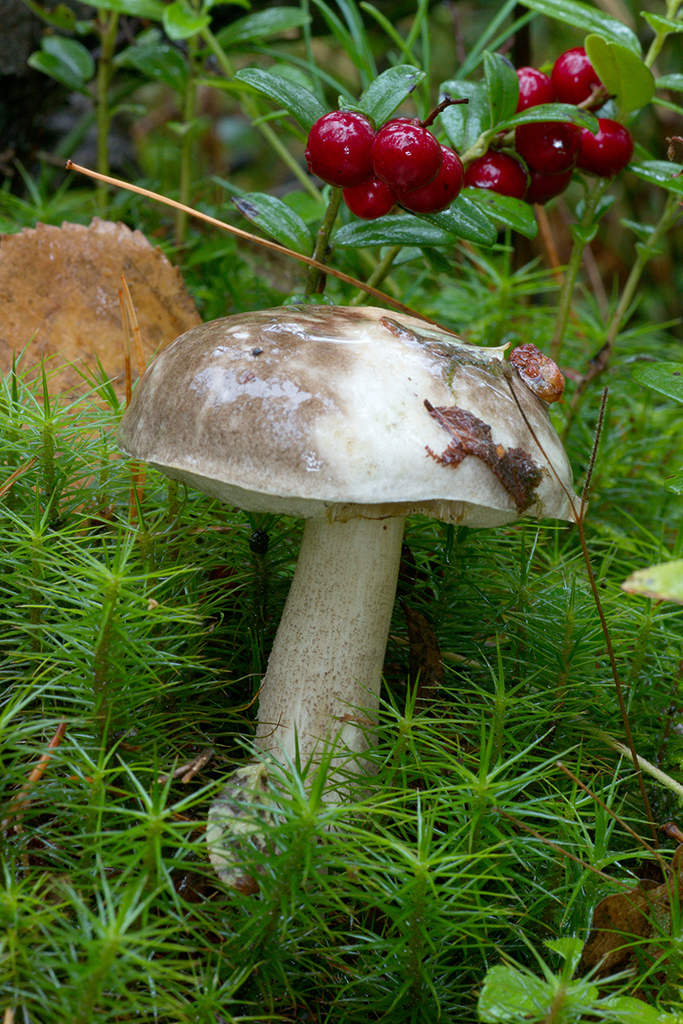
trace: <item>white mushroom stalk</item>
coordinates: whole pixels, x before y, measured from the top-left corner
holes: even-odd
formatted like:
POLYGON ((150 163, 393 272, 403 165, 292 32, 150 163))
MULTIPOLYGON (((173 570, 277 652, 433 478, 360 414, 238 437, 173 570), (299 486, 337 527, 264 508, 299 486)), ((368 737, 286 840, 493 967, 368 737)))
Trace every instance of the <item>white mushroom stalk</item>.
POLYGON ((316 764, 330 755, 340 777, 352 770, 362 771, 377 714, 383 660, 396 589, 404 518, 416 512, 455 524, 493 528, 527 515, 572 519, 571 471, 562 445, 550 422, 546 404, 561 392, 561 375, 533 346, 521 346, 507 362, 502 349, 479 349, 418 320, 374 308, 308 306, 259 311, 208 323, 180 337, 156 359, 140 382, 118 431, 122 450, 172 477, 247 511, 283 513, 307 519, 299 560, 260 692, 256 747, 281 763, 316 764))
POLYGON ((258 746, 283 761, 305 765, 331 744, 338 753, 332 763, 367 750, 378 709, 382 671, 399 570, 404 522, 400 516, 384 520, 362 519, 329 523, 313 520, 307 521, 295 573, 259 695, 258 746))

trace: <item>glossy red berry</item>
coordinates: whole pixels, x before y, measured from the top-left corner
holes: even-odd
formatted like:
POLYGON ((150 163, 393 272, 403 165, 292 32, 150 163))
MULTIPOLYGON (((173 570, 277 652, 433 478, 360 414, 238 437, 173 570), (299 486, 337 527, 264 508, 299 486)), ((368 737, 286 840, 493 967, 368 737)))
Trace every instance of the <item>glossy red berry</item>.
POLYGON ((522 199, 525 197, 528 181, 527 173, 519 161, 505 153, 490 151, 470 164, 465 173, 465 186, 492 190, 500 194, 522 199))
POLYGON ((544 174, 560 174, 572 169, 577 163, 581 147, 581 130, 575 125, 568 122, 537 122, 520 125, 515 131, 515 148, 525 161, 531 170, 544 174))
POLYGON ((372 146, 376 135, 371 123, 363 114, 340 110, 325 114, 315 122, 309 134, 305 155, 310 173, 335 186, 344 187, 358 184, 372 174, 372 146))
POLYGON ((529 183, 525 198, 528 203, 542 205, 566 190, 572 179, 572 169, 564 173, 549 175, 531 171, 529 183))
POLYGON ((400 205, 411 212, 420 214, 435 213, 447 208, 459 194, 463 186, 464 178, 464 171, 462 163, 457 153, 449 147, 442 146, 442 162, 441 167, 434 180, 420 188, 406 192, 396 193, 396 198, 400 205))
POLYGON ((442 149, 434 136, 416 120, 401 118, 387 122, 377 133, 372 148, 372 158, 375 175, 387 184, 392 190, 404 192, 419 188, 434 180, 441 166, 442 160, 442 149))
POLYGON ((522 67, 517 70, 517 75, 519 82, 519 99, 516 111, 520 112, 528 108, 542 104, 555 102, 556 98, 555 89, 549 76, 534 67, 522 67))
POLYGON ((582 146, 577 167, 582 170, 600 177, 611 177, 623 169, 629 162, 633 154, 634 144, 629 131, 621 124, 613 120, 598 118, 599 130, 595 135, 585 129, 581 129, 582 139, 582 146))
POLYGON ((362 183, 343 189, 343 198, 349 210, 359 218, 371 220, 376 219, 389 213, 396 203, 396 198, 387 185, 374 176, 370 176, 362 183))
POLYGON ((552 71, 552 81, 558 101, 571 104, 579 104, 590 97, 594 89, 602 84, 595 71, 587 55, 584 47, 576 47, 565 52, 556 61, 552 71))

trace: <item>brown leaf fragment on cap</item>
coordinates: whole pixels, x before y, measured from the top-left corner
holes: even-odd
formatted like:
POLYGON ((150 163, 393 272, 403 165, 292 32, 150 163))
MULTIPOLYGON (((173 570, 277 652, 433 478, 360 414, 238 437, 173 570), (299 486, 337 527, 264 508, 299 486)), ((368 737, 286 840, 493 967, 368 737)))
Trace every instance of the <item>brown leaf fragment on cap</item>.
POLYGON ((468 456, 479 458, 487 465, 514 501, 518 511, 523 512, 535 502, 534 492, 542 480, 542 471, 525 451, 519 448, 505 449, 502 445, 494 443, 490 426, 469 411, 456 407, 435 407, 426 399, 424 404, 428 412, 451 436, 452 440, 442 454, 438 455, 426 446, 427 453, 442 465, 457 467, 468 456))

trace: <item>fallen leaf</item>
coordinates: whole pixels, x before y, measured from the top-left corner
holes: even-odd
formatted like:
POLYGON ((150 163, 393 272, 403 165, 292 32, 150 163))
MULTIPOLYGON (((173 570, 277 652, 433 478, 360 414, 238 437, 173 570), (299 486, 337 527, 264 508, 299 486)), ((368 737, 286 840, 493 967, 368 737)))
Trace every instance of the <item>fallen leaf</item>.
POLYGON ((542 480, 542 472, 526 452, 518 448, 506 448, 493 442, 491 427, 471 412, 457 407, 434 407, 426 399, 424 405, 428 412, 452 438, 448 446, 440 456, 427 447, 429 455, 441 464, 456 467, 468 456, 479 458, 487 465, 514 501, 519 511, 523 512, 535 502, 535 490, 542 480))
MULTIPOLYGON (((672 898, 679 902, 683 888, 683 843, 675 850, 667 878, 660 883, 645 877, 633 890, 605 897, 595 907, 591 930, 576 971, 580 976, 594 969, 596 978, 600 978, 634 966, 644 958, 655 960, 662 952, 659 937, 671 934, 672 898)), ((676 916, 681 912, 676 908, 676 916)))
POLYGON ((89 227, 65 222, 61 227, 42 225, 0 237, 0 372, 10 371, 14 354, 26 349, 19 366, 33 375, 45 357, 51 393, 84 394, 90 386, 77 371, 96 373, 98 358, 120 396, 124 390, 121 316, 118 295, 123 273, 130 287, 140 327, 145 354, 148 359, 183 333, 201 322, 179 272, 159 249, 152 246, 140 231, 133 231, 123 224, 94 219, 89 227))

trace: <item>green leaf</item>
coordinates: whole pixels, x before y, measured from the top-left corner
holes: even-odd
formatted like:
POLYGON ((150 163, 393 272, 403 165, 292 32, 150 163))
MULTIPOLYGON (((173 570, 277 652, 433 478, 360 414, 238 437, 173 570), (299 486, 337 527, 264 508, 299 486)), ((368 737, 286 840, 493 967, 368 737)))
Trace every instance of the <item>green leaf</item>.
POLYGON ((679 91, 683 92, 683 74, 672 74, 661 76, 655 80, 655 85, 657 89, 669 89, 673 91, 679 91))
POLYGON ((187 83, 189 70, 186 59, 177 47, 173 47, 168 43, 160 40, 152 42, 133 45, 117 57, 117 63, 134 67, 150 80, 162 82, 179 93, 183 94, 187 83))
POLYGON ((216 37, 223 48, 229 50, 246 41, 262 40, 285 33, 310 23, 311 18, 299 9, 283 7, 276 7, 255 12, 237 20, 219 31, 216 37))
POLYGON ((656 600, 672 601, 679 604, 683 604, 683 560, 677 560, 658 564, 635 572, 624 581, 621 586, 624 591, 644 596, 656 600))
POLYGON ((257 192, 244 194, 233 198, 233 202, 242 215, 276 239, 279 243, 300 253, 310 254, 313 246, 313 240, 307 225, 297 213, 279 199, 267 194, 257 192))
POLYGON ((28 62, 30 66, 43 72, 67 87, 76 91, 85 92, 87 83, 91 81, 95 73, 95 66, 92 56, 85 46, 76 40, 61 36, 45 36, 42 41, 42 50, 30 55, 28 62))
POLYGON ((420 219, 425 220, 451 234, 471 242, 488 247, 492 246, 496 242, 497 231, 486 214, 480 209, 479 205, 461 193, 448 209, 439 213, 422 215, 420 219))
POLYGON ((599 1002, 600 1010, 607 1009, 613 1017, 615 1024, 681 1024, 682 1018, 678 1015, 674 1015, 663 1012, 652 1006, 644 1003, 638 999, 626 996, 611 996, 599 1002))
POLYGON ((523 6, 564 23, 611 38, 627 47, 640 55, 641 49, 637 35, 627 26, 615 19, 577 0, 521 0, 523 6))
POLYGON ((666 161, 657 161, 653 160, 629 165, 629 170, 641 179, 664 188, 668 191, 683 195, 683 175, 681 177, 682 165, 666 161))
POLYGON ((457 98, 468 98, 468 103, 446 108, 440 115, 442 124, 450 142, 457 150, 462 152, 473 146, 483 132, 491 127, 491 118, 487 91, 482 83, 454 80, 441 83, 440 95, 447 94, 457 98))
POLYGON ((289 112, 306 131, 310 131, 313 124, 327 112, 315 95, 306 88, 283 77, 260 69, 250 68, 238 72, 232 80, 250 88, 274 101, 289 112))
POLYGON ((354 222, 343 226, 337 230, 332 239, 334 245, 341 248, 395 245, 425 246, 434 247, 452 245, 458 240, 456 235, 411 214, 382 217, 373 221, 354 222))
POLYGON ((89 6, 100 9, 161 22, 166 6, 159 0, 89 0, 89 6))
POLYGON ((648 23, 653 30, 658 34, 662 34, 679 33, 683 32, 683 22, 666 18, 659 15, 640 11, 641 15, 648 23))
POLYGON ((683 363, 677 362, 658 362, 640 366, 633 370, 634 379, 644 385, 679 402, 683 403, 683 363))
MULTIPOLYGON (((452 274, 452 265, 443 252, 438 249, 427 246, 423 246, 417 251, 422 253, 424 257, 427 261, 432 271, 436 274, 452 274)), ((393 264, 397 265, 398 261, 393 264)))
POLYGON ((173 40, 183 40, 197 35, 204 29, 210 25, 210 18, 208 14, 198 14, 193 10, 182 0, 175 0, 164 9, 162 21, 166 34, 173 40))
POLYGON ((372 119, 376 126, 380 126, 387 120, 400 104, 425 78, 426 74, 418 68, 408 65, 402 65, 387 70, 374 80, 366 91, 361 96, 358 105, 359 109, 372 119))
POLYGON ((467 188, 460 194, 465 198, 471 201, 482 209, 488 217, 495 220, 528 238, 534 238, 538 231, 538 225, 532 207, 522 200, 499 194, 490 189, 467 188))
POLYGON ((599 128, 597 119, 594 114, 570 104, 552 103, 528 108, 524 111, 511 117, 497 125, 496 128, 502 130, 508 130, 521 124, 552 121, 571 122, 586 128, 593 133, 597 133, 599 128))
POLYGON ((486 51, 484 55, 484 67, 489 99, 490 123, 494 126, 515 114, 516 109, 519 98, 519 81, 516 71, 509 62, 499 54, 486 51))
POLYGON ((599 35, 591 34, 586 37, 585 44, 586 51, 598 76, 610 94, 616 96, 620 116, 645 106, 651 100, 655 90, 655 80, 651 71, 633 51, 615 42, 606 40, 599 35))
POLYGON ((518 1023, 526 1013, 535 1020, 540 1019, 539 1013, 548 1007, 552 999, 552 990, 546 982, 533 976, 501 965, 490 968, 486 975, 477 1006, 479 1020, 488 1024, 518 1023))
POLYGON ((77 30, 77 24, 75 12, 62 3, 59 3, 54 9, 48 10, 33 0, 23 0, 27 7, 38 17, 47 24, 63 32, 72 33, 77 30))

